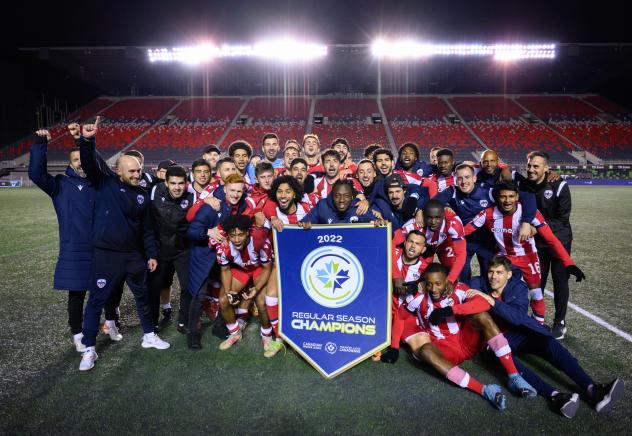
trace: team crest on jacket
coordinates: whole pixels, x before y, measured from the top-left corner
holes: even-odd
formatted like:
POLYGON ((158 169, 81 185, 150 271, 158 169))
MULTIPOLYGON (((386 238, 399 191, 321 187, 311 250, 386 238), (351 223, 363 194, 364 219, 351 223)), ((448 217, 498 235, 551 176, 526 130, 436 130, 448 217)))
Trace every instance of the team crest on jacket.
POLYGON ((480 206, 484 208, 488 207, 488 203, 489 204, 487 200, 483 199, 482 198, 479 202, 480 206))
POLYGON ((359 218, 356 216, 352 216, 351 218, 350 216, 349 222, 351 223, 355 223, 359 221, 359 218))
POLYGON ((107 282, 106 279, 98 279, 96 283, 98 288, 101 289, 105 287, 107 282))
POLYGON ((415 172, 420 176, 423 176, 423 169, 419 169, 415 172))
POLYGON ((551 198, 553 195, 553 191, 551 190, 545 190, 544 192, 544 196, 547 200, 551 198))
POLYGON ((146 180, 142 179, 139 183, 140 186, 144 188, 148 185, 147 184, 146 180))
POLYGON ((186 209, 189 204, 188 200, 186 199, 181 201, 180 205, 182 209, 186 209))
POLYGON ((137 199, 138 204, 141 205, 144 203, 144 196, 140 194, 138 194, 136 199, 137 199))

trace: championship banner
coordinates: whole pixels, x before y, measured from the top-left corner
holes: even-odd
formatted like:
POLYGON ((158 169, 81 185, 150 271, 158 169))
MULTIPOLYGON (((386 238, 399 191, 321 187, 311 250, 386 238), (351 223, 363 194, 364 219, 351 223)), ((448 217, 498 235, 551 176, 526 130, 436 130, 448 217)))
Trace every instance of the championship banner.
POLYGON ((304 358, 326 378, 333 378, 386 347, 390 342, 391 314, 391 226, 375 227, 371 224, 354 224, 350 225, 314 225, 309 231, 296 226, 286 225, 281 233, 274 231, 274 238, 279 296, 279 334, 304 358))

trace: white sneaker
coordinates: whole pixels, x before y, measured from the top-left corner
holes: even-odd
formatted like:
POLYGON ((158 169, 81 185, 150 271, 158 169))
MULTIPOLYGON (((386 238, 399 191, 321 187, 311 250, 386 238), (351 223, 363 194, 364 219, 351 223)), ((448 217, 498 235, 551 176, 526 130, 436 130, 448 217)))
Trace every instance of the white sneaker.
POLYGON ((94 367, 94 363, 98 358, 96 351, 92 350, 88 350, 83 353, 81 363, 80 361, 79 370, 82 371, 86 371, 91 369, 94 367))
POLYGON ((155 348, 161 350, 170 348, 170 344, 163 340, 157 335, 154 333, 150 333, 143 336, 142 344, 141 344, 143 348, 155 348))
POLYGON ((123 337, 120 333, 116 325, 108 326, 106 322, 103 326, 102 331, 109 336, 111 340, 117 342, 122 341, 123 337))
POLYGON ((82 342, 83 335, 84 334, 80 333, 78 334, 73 336, 73 342, 77 352, 82 353, 86 352, 86 347, 82 342))

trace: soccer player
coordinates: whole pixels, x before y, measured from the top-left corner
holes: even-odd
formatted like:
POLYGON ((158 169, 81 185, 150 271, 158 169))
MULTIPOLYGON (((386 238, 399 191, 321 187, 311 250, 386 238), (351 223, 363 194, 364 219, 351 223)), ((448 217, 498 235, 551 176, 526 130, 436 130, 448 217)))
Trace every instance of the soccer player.
POLYGON ((373 157, 373 153, 377 150, 383 148, 383 146, 379 144, 369 144, 364 148, 363 153, 364 158, 372 161, 373 157))
POLYGON ((300 156, 300 144, 295 140, 288 140, 285 145, 283 153, 283 160, 284 164, 283 168, 276 168, 277 175, 288 173, 289 174, 292 161, 300 156))
POLYGON ((398 150, 398 158, 394 168, 397 170, 401 170, 416 174, 421 177, 428 176, 434 172, 434 168, 430 165, 420 160, 419 150, 416 144, 411 142, 407 142, 400 146, 398 150))
POLYGON ((197 350, 201 348, 201 336, 198 325, 203 305, 208 299, 211 288, 207 285, 216 278, 210 276, 216 261, 216 250, 212 247, 224 241, 226 237, 220 226, 221 221, 229 216, 243 214, 247 207, 245 199, 245 182, 239 174, 231 174, 224 179, 226 198, 221 203, 220 211, 216 211, 205 201, 198 209, 187 230, 187 236, 192 243, 189 259, 189 279, 187 287, 192 296, 189 312, 189 333, 187 337, 188 349, 197 350))
POLYGON ((462 283, 452 284, 447 277, 447 270, 442 264, 432 263, 425 269, 423 291, 408 302, 408 308, 415 311, 417 315, 416 324, 407 320, 402 336, 411 349, 415 357, 429 364, 445 377, 462 388, 466 388, 482 396, 500 410, 506 409, 506 399, 498 385, 483 385, 458 366, 463 362, 472 358, 487 346, 495 353, 508 376, 508 386, 511 391, 523 397, 535 396, 536 392, 520 375, 514 363, 511 350, 506 339, 500 331, 487 311, 490 305, 480 296, 467 297, 468 286, 462 283))
POLYGON ((425 235, 416 229, 408 233, 404 243, 398 246, 394 246, 392 252, 392 271, 393 289, 391 310, 392 314, 391 341, 390 347, 386 352, 381 354, 380 361, 387 363, 395 363, 399 356, 400 343, 406 322, 415 322, 415 314, 408 309, 407 305, 416 295, 425 270, 432 261, 432 256, 428 257, 423 256, 427 251, 425 235))
POLYGON ((274 133, 266 133, 262 139, 262 150, 264 157, 262 161, 271 163, 274 168, 282 168, 284 163, 282 159, 277 156, 280 150, 279 139, 278 135, 274 133))
MULTIPOLYGON (((542 291, 540 287, 541 282, 540 267, 538 252, 533 237, 522 243, 518 238, 518 230, 523 212, 522 206, 519 202, 519 195, 517 185, 513 182, 505 182, 496 184, 493 193, 496 203, 496 207, 490 207, 480 212, 464 229, 467 236, 485 225, 495 237, 497 248, 497 253, 507 256, 512 263, 523 272, 524 279, 530 289, 529 294, 534 317, 539 323, 544 323, 545 309, 545 304, 542 291)), ((565 272, 575 276, 578 281, 584 280, 585 275, 575 264, 561 243, 555 236, 538 210, 534 219, 531 223, 539 234, 562 262, 565 268, 565 272)))
POLYGON ((317 135, 312 133, 304 134, 303 141, 303 154, 308 164, 308 171, 320 165, 320 143, 319 139, 317 135))
POLYGON ((501 169, 498 155, 495 151, 487 149, 482 153, 479 164, 480 170, 477 174, 476 184, 485 189, 493 188, 498 181, 504 181, 511 180, 511 173, 508 167, 502 168, 501 169))
POLYGON ((395 165, 392 152, 387 149, 379 149, 374 152, 373 157, 373 161, 378 172, 378 179, 385 178, 394 173, 399 175, 405 180, 408 185, 418 185, 419 195, 428 199, 434 197, 437 193, 437 185, 432 179, 422 177, 417 174, 400 169, 395 169, 395 165))
MULTIPOLYGON (((321 198, 325 198, 331 193, 332 187, 337 180, 346 178, 341 173, 341 158, 338 152, 329 148, 323 153, 321 157, 324 170, 324 175, 317 177, 310 175, 306 178, 312 177, 314 180, 313 184, 314 188, 313 192, 317 194, 321 198)), ((355 191, 361 193, 362 191, 362 186, 354 179, 348 179, 352 181, 355 191)), ((306 187, 309 182, 305 182, 306 187)))
MULTIPOLYGON (((306 160, 300 157, 293 160, 291 164, 290 169, 289 175, 296 179, 300 184, 302 189, 303 195, 301 201, 308 204, 312 207, 316 205, 320 200, 320 198, 318 194, 310 192, 306 192, 307 188, 304 184, 305 180, 309 180, 313 186, 313 179, 313 178, 306 179, 307 177, 307 171, 308 165, 306 160)), ((314 190, 312 185, 310 190, 314 190)))
POLYGON ((191 172, 193 176, 193 183, 189 185, 188 190, 193 195, 196 200, 208 185, 209 185, 211 176, 211 166, 206 160, 202 159, 198 159, 192 163, 191 172))
POLYGON ((438 161, 437 156, 438 151, 439 151, 443 148, 435 146, 431 148, 429 152, 429 161, 431 165, 435 165, 436 166, 438 161))
POLYGON ((123 151, 123 155, 136 157, 139 161, 141 166, 141 176, 139 184, 140 187, 148 192, 150 191, 153 186, 157 181, 147 172, 143 171, 144 165, 144 155, 140 151, 133 149, 123 151))
POLYGON ((202 157, 209 165, 211 169, 211 175, 214 176, 217 170, 217 164, 220 158, 221 152, 219 148, 215 145, 209 145, 203 150, 202 157))
MULTIPOLYGON (((498 325, 504 327, 504 334, 514 354, 534 354, 548 362, 564 373, 575 382, 586 395, 590 403, 597 412, 605 413, 610 410, 615 402, 623 398, 624 392, 624 381, 618 378, 606 384, 598 384, 586 373, 577 360, 566 348, 557 341, 547 329, 528 316, 527 285, 520 279, 520 272, 513 274, 512 263, 505 256, 496 256, 491 260, 486 277, 476 277, 471 280, 471 288, 467 293, 468 298, 479 296, 485 299, 491 307, 490 312, 498 325)), ((549 401, 554 408, 567 418, 573 418, 579 406, 579 395, 575 393, 570 394, 561 392, 543 380, 534 372, 517 360, 516 365, 527 382, 535 388, 539 394, 549 401)))
MULTIPOLYGON (((455 186, 448 187, 434 198, 452 209, 465 225, 469 222, 481 211, 491 205, 495 204, 491 189, 485 189, 477 183, 476 169, 468 164, 460 164, 455 169, 456 181, 455 186)), ((494 254, 495 250, 495 241, 490 232, 480 231, 467 236, 467 255, 463 269, 459 280, 464 281, 469 279, 471 270, 470 266, 472 258, 476 253, 481 273, 486 275, 487 264, 494 254)), ((531 229, 530 222, 534 219, 536 208, 535 199, 532 195, 524 194, 521 199, 525 208, 525 212, 521 219, 520 234, 520 240, 527 240, 531 235, 531 229)))
POLYGON ((447 188, 454 185, 454 180, 455 176, 454 171, 455 164, 453 152, 446 148, 437 151, 436 155, 437 163, 436 162, 437 171, 429 177, 437 184, 438 192, 441 192, 447 188))
MULTIPOLYGON (((260 210, 268 198, 268 193, 275 177, 275 171, 272 165, 266 161, 261 161, 256 165, 255 172, 255 177, 256 183, 251 188, 246 198, 248 205, 248 214, 252 217, 256 210, 260 210)), ((207 197, 207 204, 211 205, 217 212, 220 207, 220 201, 225 199, 224 186, 219 186, 214 192, 212 196, 207 197)))
POLYGON ((228 154, 234 162, 238 172, 244 179, 246 183, 246 189, 249 189, 250 185, 254 184, 254 179, 247 172, 247 167, 253 155, 253 151, 251 145, 247 142, 243 140, 237 140, 230 144, 228 150, 228 154))
POLYGON ((393 240, 395 244, 400 244, 410 230, 421 230, 426 236, 426 244, 433 248, 438 256, 440 261, 449 271, 448 279, 452 283, 456 283, 464 266, 467 255, 467 251, 462 222, 453 212, 446 212, 442 203, 436 199, 432 199, 425 206, 423 210, 423 226, 419 225, 415 219, 411 220, 395 232, 393 240))
POLYGON ((229 332, 229 337, 219 345, 220 350, 225 350, 231 347, 242 338, 242 324, 238 322, 233 306, 242 301, 254 299, 259 312, 261 324, 260 328, 264 352, 268 351, 269 347, 273 343, 272 330, 265 307, 265 294, 264 290, 270 275, 271 267, 272 248, 265 229, 252 228, 252 219, 245 215, 229 216, 222 224, 228 238, 217 246, 218 263, 221 267, 221 278, 220 309, 229 332))
POLYGON ((193 194, 186 191, 186 184, 187 178, 186 171, 181 166, 170 166, 166 173, 166 181, 153 187, 150 196, 152 221, 159 250, 158 265, 155 271, 150 273, 148 281, 149 300, 153 325, 162 330, 171 322, 172 310, 170 301, 171 295, 170 291, 173 280, 174 273, 177 273, 180 286, 180 310, 178 320, 178 332, 186 333, 190 300, 190 293, 185 289, 188 282, 189 254, 190 244, 186 236, 188 224, 186 217, 187 212, 193 203, 193 194), (158 324, 161 309, 164 318, 158 324))
POLYGON ((205 201, 208 197, 213 196, 215 190, 224 185, 224 181, 230 174, 237 174, 237 169, 233 161, 230 157, 226 157, 219 160, 217 164, 217 173, 215 177, 215 180, 208 184, 199 195, 197 195, 194 205, 189 210, 187 217, 187 221, 192 221, 199 208, 205 201))
MULTIPOLYGON (((373 208, 362 214, 357 211, 360 200, 356 199, 352 181, 346 180, 337 180, 332 186, 331 194, 319 202, 298 224, 307 230, 311 228, 311 224, 328 224, 351 223, 364 223, 373 222, 376 218, 380 216, 373 208)), ((382 220, 379 225, 383 225, 382 220)))
MULTIPOLYGON (((520 189, 535 194, 538 209, 550 227, 552 232, 559 240, 566 251, 570 254, 573 237, 570 218, 572 204, 570 190, 566 182, 561 179, 550 181, 549 155, 543 152, 533 152, 528 155, 526 179, 519 174, 514 175, 520 189)), ((550 270, 553 281, 555 311, 553 321, 552 332, 555 338, 559 340, 563 339, 567 329, 565 319, 569 296, 568 274, 563 263, 540 235, 536 235, 535 242, 540 262, 541 276, 540 288, 544 290, 550 270)))
POLYGON ((83 354, 79 369, 83 371, 91 369, 98 357, 95 350, 96 336, 98 331, 100 314, 113 289, 126 281, 134 296, 143 331, 142 348, 168 349, 170 345, 155 334, 147 301, 147 270, 153 272, 157 266, 156 260, 158 253, 151 223, 149 199, 147 193, 140 187, 141 165, 136 157, 123 155, 117 160, 117 174, 112 172, 98 156, 95 146, 95 138, 101 117, 97 117, 95 124, 82 126, 82 136, 80 140, 80 155, 83 169, 96 191, 95 202, 94 227, 97 231, 93 232, 94 255, 93 276, 95 281, 90 288, 90 293, 84 314, 83 335, 82 343, 87 347, 83 354))
POLYGON ((85 349, 82 339, 83 308, 86 292, 92 286, 92 219, 94 208, 95 190, 82 169, 79 149, 73 148, 68 153, 68 165, 63 175, 52 176, 47 170, 47 147, 52 135, 46 130, 38 130, 35 134, 35 143, 31 146, 28 173, 30 179, 52 199, 59 226, 59 252, 55 270, 53 288, 68 291, 67 302, 68 324, 72 333, 74 346, 77 352, 83 353, 85 349))
POLYGON ((337 151, 339 153, 341 160, 341 167, 340 171, 343 176, 354 176, 356 172, 357 168, 356 164, 352 161, 349 142, 344 138, 337 138, 333 140, 330 148, 337 151))
POLYGON ((391 174, 383 180, 382 188, 388 200, 384 201, 380 198, 375 198, 373 202, 374 208, 380 212, 383 218, 391 222, 394 228, 400 228, 414 216, 418 206, 428 200, 426 198, 420 200, 418 191, 414 191, 410 188, 416 185, 406 185, 403 178, 398 174, 391 174))

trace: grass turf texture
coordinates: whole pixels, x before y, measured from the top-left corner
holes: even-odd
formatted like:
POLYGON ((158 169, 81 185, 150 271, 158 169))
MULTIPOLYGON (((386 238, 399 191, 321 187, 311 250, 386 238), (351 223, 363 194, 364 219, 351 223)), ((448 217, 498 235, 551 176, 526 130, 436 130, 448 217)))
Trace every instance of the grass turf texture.
MULTIPOLYGON (((0 219, 5 228, 0 237, 1 307, 0 332, 0 434, 28 434, 147 433, 151 434, 250 433, 328 433, 353 434, 397 432, 402 434, 437 433, 550 434, 559 433, 627 433, 632 424, 631 400, 632 344, 569 309, 567 338, 563 342, 597 381, 606 381, 620 375, 629 386, 625 397, 608 415, 597 415, 583 399, 577 416, 571 421, 551 412, 543 398, 524 400, 509 395, 507 411, 500 413, 471 392, 455 387, 428 368, 417 364, 404 351, 395 366, 367 361, 328 382, 292 351, 272 359, 264 359, 256 321, 248 328, 243 340, 227 352, 218 351, 219 340, 205 330, 202 352, 187 352, 185 339, 172 326, 160 335, 173 344, 169 351, 145 350, 140 347, 141 333, 130 292, 126 291, 123 304, 123 342, 114 344, 101 334, 96 347, 100 357, 94 369, 84 374, 78 371, 80 355, 73 350, 66 322, 66 294, 50 290, 57 247, 57 226, 50 200, 37 189, 0 189, 0 219)), ((623 187, 573 187, 574 258, 587 275, 587 282, 571 285, 571 301, 629 333, 632 329, 630 307, 632 275, 629 225, 632 212, 632 189, 623 187)), ((505 379, 494 360, 478 357, 462 366, 484 383, 504 384, 505 379)), ((538 358, 522 359, 564 392, 574 390, 572 382, 538 358)), ((552 300, 547 297, 547 321, 552 317, 552 300)))

